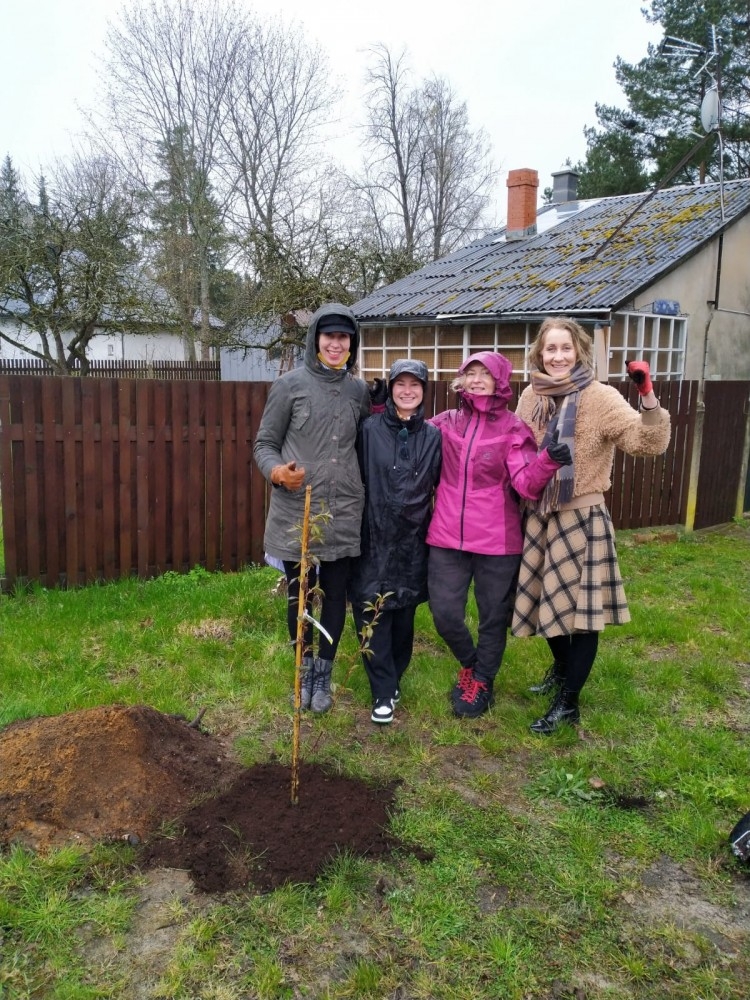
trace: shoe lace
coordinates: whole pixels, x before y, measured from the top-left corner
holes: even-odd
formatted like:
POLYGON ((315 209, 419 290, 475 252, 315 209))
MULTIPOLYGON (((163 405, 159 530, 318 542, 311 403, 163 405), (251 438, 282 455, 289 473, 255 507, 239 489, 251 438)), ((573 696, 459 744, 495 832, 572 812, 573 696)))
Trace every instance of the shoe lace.
POLYGON ((464 693, 473 681, 473 667, 469 666, 470 667, 462 667, 459 672, 457 682, 457 687, 464 693))
POLYGON ((460 700, 470 703, 475 702, 481 693, 489 691, 486 683, 479 681, 472 677, 471 681, 467 686, 462 695, 460 700))

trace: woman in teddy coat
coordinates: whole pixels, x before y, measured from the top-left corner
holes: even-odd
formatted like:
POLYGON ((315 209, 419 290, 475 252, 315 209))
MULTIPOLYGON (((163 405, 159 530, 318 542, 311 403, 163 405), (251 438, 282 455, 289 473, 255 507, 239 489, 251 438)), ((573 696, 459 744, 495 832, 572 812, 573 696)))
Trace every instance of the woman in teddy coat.
POLYGON ((529 354, 533 369, 530 386, 522 393, 515 413, 531 427, 541 448, 555 437, 570 448, 573 464, 560 467, 538 502, 527 503, 524 542, 512 627, 514 636, 542 635, 547 641, 554 661, 543 681, 530 690, 555 694, 547 712, 530 726, 533 733, 550 734, 562 724, 579 722, 579 695, 589 675, 597 653, 599 636, 606 624, 623 624, 630 618, 617 559, 613 526, 603 496, 609 487, 615 448, 640 456, 663 454, 670 440, 670 419, 654 394, 647 362, 629 361, 627 371, 638 387, 640 410, 634 410, 614 387, 594 380, 592 339, 576 321, 563 317, 547 317, 541 326, 529 354))

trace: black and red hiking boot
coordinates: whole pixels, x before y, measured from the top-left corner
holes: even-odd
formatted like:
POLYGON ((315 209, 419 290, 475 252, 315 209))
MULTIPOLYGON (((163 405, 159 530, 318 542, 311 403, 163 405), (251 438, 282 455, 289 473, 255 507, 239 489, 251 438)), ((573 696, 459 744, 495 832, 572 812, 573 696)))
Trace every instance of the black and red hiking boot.
POLYGON ((473 675, 460 697, 454 700, 453 705, 454 714, 461 717, 476 718, 488 711, 494 702, 492 690, 492 682, 473 675))
POLYGON ((474 673, 475 661, 472 661, 469 665, 461 667, 458 673, 457 680, 450 692, 450 697, 451 701, 454 705, 463 695, 474 679, 474 673))

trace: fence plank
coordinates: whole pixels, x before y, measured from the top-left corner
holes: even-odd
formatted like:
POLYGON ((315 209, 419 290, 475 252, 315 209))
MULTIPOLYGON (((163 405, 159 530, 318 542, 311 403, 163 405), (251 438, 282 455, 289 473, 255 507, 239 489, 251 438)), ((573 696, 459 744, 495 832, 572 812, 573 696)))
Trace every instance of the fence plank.
POLYGON ((204 564, 209 571, 215 571, 219 565, 221 485, 221 475, 219 458, 220 452, 220 445, 217 439, 220 433, 218 417, 218 398, 215 384, 205 382, 202 387, 204 398, 205 477, 204 482, 205 507, 204 526, 205 547, 204 564))
POLYGON ((236 503, 237 499, 237 471, 238 447, 236 431, 236 382, 222 383, 220 424, 221 430, 220 454, 221 504, 220 520, 221 524, 220 551, 221 566, 224 571, 237 570, 236 556, 238 540, 237 533, 238 520, 236 503))
POLYGON ((202 536, 202 516, 204 508, 203 488, 205 464, 203 433, 204 429, 200 383, 191 382, 188 386, 188 444, 189 452, 187 509, 188 513, 188 570, 201 564, 203 555, 202 536))
POLYGON ((119 455, 118 478, 120 543, 119 548, 119 573, 121 577, 128 575, 134 567, 133 522, 132 491, 131 485, 133 477, 132 464, 131 431, 132 414, 131 383, 124 379, 119 379, 117 388, 118 404, 118 447, 119 455))
POLYGON ((62 379, 62 387, 63 490, 65 509, 65 575, 68 586, 78 586, 80 582, 78 480, 76 433, 77 425, 76 386, 73 379, 62 379))
POLYGON ((81 411, 80 426, 82 475, 81 480, 82 512, 81 520, 82 548, 82 564, 85 581, 95 579, 101 574, 101 562, 97 548, 102 533, 97 500, 96 461, 98 446, 95 440, 95 400, 96 384, 90 380, 81 380, 79 387, 81 398, 81 411))
MULTIPOLYGON (((269 500, 269 487, 254 461, 248 461, 247 470, 250 499, 249 503, 250 521, 252 525, 264 524, 269 500)), ((263 393, 253 393, 250 398, 250 408, 249 427, 251 431, 253 441, 260 421, 267 397, 269 384, 263 383, 263 393)), ((263 530, 250 532, 248 552, 249 562, 256 564, 264 564, 263 530)))
POLYGON ((60 380, 44 379, 41 383, 41 443, 43 470, 42 495, 44 499, 44 512, 43 523, 40 527, 41 542, 44 551, 41 581, 47 588, 59 585, 62 567, 60 547, 60 539, 64 537, 64 512, 59 486, 61 479, 61 445, 56 434, 59 424, 60 380))
MULTIPOLYGON (((40 465, 37 454, 36 427, 36 413, 39 397, 39 391, 32 391, 23 401, 21 417, 22 425, 22 441, 20 442, 23 458, 25 505, 25 523, 27 571, 26 575, 31 579, 40 579, 40 506, 41 502, 40 465)), ((38 386, 32 388, 39 390, 38 386)))
POLYGON ((135 478, 134 483, 135 495, 137 572, 140 577, 147 577, 149 572, 150 557, 150 472, 148 432, 149 428, 148 414, 150 401, 150 382, 138 381, 135 387, 135 478))
POLYGON ((2 489, 3 546, 6 575, 14 582, 18 575, 16 520, 16 509, 13 468, 12 418, 11 397, 12 386, 7 376, 0 375, 0 430, 2 431, 3 445, 0 455, 0 470, 2 489))
MULTIPOLYGON (((236 501, 236 535, 237 541, 235 561, 235 568, 240 569, 252 560, 250 539, 253 535, 252 525, 263 523, 265 508, 262 493, 260 509, 258 513, 251 509, 251 484, 255 473, 252 452, 253 435, 251 429, 251 389, 249 383, 235 383, 235 404, 236 466, 237 476, 235 489, 236 501)), ((259 386, 254 386, 252 395, 258 395, 259 386)))
POLYGON ((174 382, 171 386, 172 399, 171 414, 172 442, 172 496, 171 531, 172 569, 176 572, 183 572, 187 567, 187 517, 188 471, 189 456, 187 442, 188 382, 174 382))
POLYGON ((153 484, 151 504, 154 542, 153 548, 154 572, 161 575, 169 568, 167 555, 168 543, 168 507, 170 498, 169 481, 171 464, 169 455, 168 410, 170 398, 170 382, 161 381, 156 384, 153 400, 152 434, 153 438, 150 465, 153 484))
POLYGON ((117 564, 116 541, 116 524, 118 524, 115 484, 115 397, 116 382, 110 378, 100 382, 100 420, 101 520, 102 536, 101 541, 102 563, 101 572, 103 579, 109 581, 115 578, 117 564))

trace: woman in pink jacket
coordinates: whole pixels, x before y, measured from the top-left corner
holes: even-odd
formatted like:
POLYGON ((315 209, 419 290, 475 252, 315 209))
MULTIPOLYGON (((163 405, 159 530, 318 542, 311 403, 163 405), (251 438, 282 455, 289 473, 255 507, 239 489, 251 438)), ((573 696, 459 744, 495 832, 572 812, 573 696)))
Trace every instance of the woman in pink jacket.
POLYGON ((438 414, 431 422, 442 431, 442 468, 427 540, 429 547, 428 576, 429 604, 437 630, 461 666, 452 694, 454 714, 474 718, 486 712, 492 703, 493 683, 502 661, 523 545, 520 499, 537 500, 560 466, 570 462, 569 448, 553 441, 538 454, 535 438, 528 426, 509 411, 511 363, 501 354, 482 352, 465 359, 452 386, 458 397, 458 408, 438 414), (479 618, 476 644, 466 624, 466 604, 472 579, 479 618))

